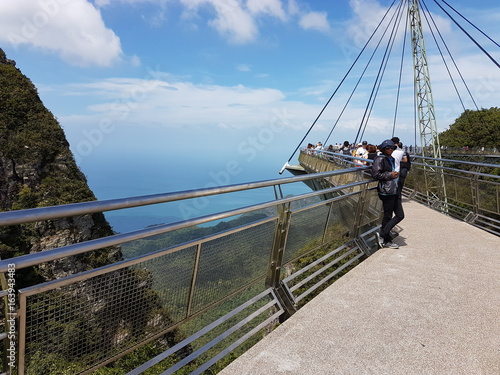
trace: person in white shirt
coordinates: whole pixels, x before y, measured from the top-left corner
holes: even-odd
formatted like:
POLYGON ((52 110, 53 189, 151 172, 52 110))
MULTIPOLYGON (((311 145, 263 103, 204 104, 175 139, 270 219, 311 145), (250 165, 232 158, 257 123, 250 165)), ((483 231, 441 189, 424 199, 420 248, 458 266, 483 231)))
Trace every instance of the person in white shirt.
MULTIPOLYGON (((368 152, 366 148, 367 148, 367 141, 363 141, 363 142, 358 144, 358 147, 356 151, 355 156, 359 158, 366 158, 366 155, 368 152)), ((355 163, 363 165, 365 164, 365 162, 358 160, 354 159, 355 163)))
POLYGON ((404 155, 404 152, 400 146, 400 139, 397 137, 393 137, 391 140, 393 141, 397 148, 393 151, 392 156, 394 158, 395 164, 395 171, 399 172, 400 170, 400 163, 404 155))
POLYGON ((403 174, 401 170, 401 162, 407 162, 409 157, 402 148, 402 144, 397 136, 390 139, 393 141, 397 148, 393 151, 392 156, 394 159, 395 171, 400 172, 398 183, 398 194, 401 195, 405 179, 408 172, 406 169, 403 174))

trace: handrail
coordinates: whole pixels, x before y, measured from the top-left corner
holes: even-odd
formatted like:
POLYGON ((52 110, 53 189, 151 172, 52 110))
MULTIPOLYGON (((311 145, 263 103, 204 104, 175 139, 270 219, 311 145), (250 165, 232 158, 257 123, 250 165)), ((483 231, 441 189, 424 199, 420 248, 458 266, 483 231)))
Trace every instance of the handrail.
MULTIPOLYGON (((371 167, 359 165, 346 169, 261 181, 194 190, 74 204, 0 213, 0 226, 45 220, 128 208, 260 188, 279 186, 283 184, 322 179, 351 174, 336 186, 288 197, 259 201, 255 204, 185 220, 112 235, 41 252, 0 260, 0 272, 7 272, 9 264, 14 264, 16 270, 120 244, 129 257, 110 264, 35 285, 19 290, 19 374, 33 367, 44 350, 37 349, 52 340, 51 332, 42 337, 35 334, 43 329, 39 322, 51 323, 78 311, 80 304, 65 303, 66 296, 74 297, 79 288, 97 288, 96 293, 114 293, 114 289, 123 291, 122 301, 132 301, 139 289, 117 288, 129 282, 158 281, 158 292, 169 292, 162 306, 173 312, 171 323, 158 323, 154 331, 134 334, 129 342, 113 344, 113 351, 105 349, 99 362, 83 359, 79 362, 88 373, 111 362, 144 345, 247 289, 259 281, 259 288, 266 288, 271 294, 271 303, 259 300, 265 307, 256 306, 255 310, 226 330, 227 334, 231 333, 263 310, 277 309, 269 319, 287 319, 311 293, 371 254, 376 246, 374 236, 381 214, 374 181, 365 173, 371 167), (211 232, 207 234, 195 233, 199 237, 187 236, 172 241, 151 237, 173 231, 270 208, 275 209, 265 213, 265 218, 211 232), (243 277, 234 274, 235 265, 240 264, 242 254, 257 265, 243 277), (59 292, 64 298, 51 303, 54 309, 48 312, 36 304, 40 298, 59 297, 59 292), (300 269, 293 265, 300 257, 309 257, 312 261, 300 269), (152 243, 134 245, 128 246, 129 241, 152 238, 152 243), (293 273, 288 278, 283 272, 289 264, 293 273), (177 295, 168 290, 178 288, 177 295), (144 268, 152 273, 142 274, 144 268), (303 202, 295 207, 293 202, 303 202), (322 199, 306 200, 315 197, 322 199)), ((246 339, 265 323, 255 322, 256 327, 205 363, 212 364, 246 339)), ((124 303, 130 322, 138 322, 144 311, 138 304, 129 312, 130 304, 124 303)), ((336 153, 334 160, 344 168, 345 164, 342 160, 363 159, 336 153)), ((442 167, 449 170, 479 176, 497 177, 482 173, 442 167)), ((82 345, 79 354, 94 353, 98 347, 82 345)), ((172 371, 201 353, 197 352, 167 370, 172 371)), ((476 226, 483 217, 476 215, 467 221, 476 226)), ((415 162, 415 171, 428 172, 420 167, 425 164, 415 162)), ((111 319, 120 319, 120 311, 110 313, 111 319)), ((208 332, 206 327, 189 340, 208 332)), ((315 158, 326 160, 333 160, 316 153, 315 158)), ((493 191, 498 192, 498 182, 486 181, 495 185, 493 191)), ((107 341, 102 339, 100 348, 107 348, 107 341)), ((479 191, 478 178, 471 178, 479 191)), ((167 349, 162 357, 169 355, 173 349, 167 349)), ((224 333, 211 340, 217 343, 224 333)))
MULTIPOLYGON (((79 254, 144 238, 188 227, 243 214, 248 212, 288 203, 294 201, 334 192, 353 187, 367 184, 371 181, 367 180, 307 193, 288 198, 284 198, 231 210, 221 212, 179 222, 158 225, 135 231, 105 237, 78 243, 58 248, 36 253, 32 253, 0 261, 0 273, 8 271, 8 264, 15 264, 16 269, 20 269, 55 260, 79 254)), ((316 175, 322 175, 325 173, 319 173, 316 175)), ((357 167, 355 171, 360 170, 357 167)))
POLYGON ((466 161, 449 159, 436 158, 420 156, 421 155, 410 155, 410 157, 436 161, 452 163, 457 163, 476 166, 491 168, 500 168, 500 164, 494 164, 475 162, 466 161))
MULTIPOLYGON (((500 175, 494 173, 500 169, 500 164, 435 158, 412 154, 410 157, 412 161, 413 171, 407 177, 403 193, 407 196, 442 212, 465 221, 470 224, 491 232, 500 235, 500 228, 498 224, 498 218, 500 214, 500 175), (416 179, 421 171, 425 174, 441 173, 446 181, 441 182, 444 189, 449 183, 450 191, 438 194, 439 185, 428 186, 425 177, 420 183, 416 179), (457 183, 463 179, 470 180, 470 184, 461 185, 457 183), (489 184, 487 188, 480 184, 489 184), (465 169, 458 169, 464 165, 465 169), (431 169, 426 171, 426 167, 431 169)), ((316 150, 309 152, 302 150, 303 154, 307 154, 313 158, 340 165, 351 163, 352 156, 339 153, 334 153, 316 150), (328 154, 327 158, 322 154, 328 154)), ((316 166, 311 166, 314 171, 316 166)), ((304 161, 305 166, 309 162, 304 161)))
MULTIPOLYGON (((410 158, 427 160, 458 164, 468 165, 487 168, 500 168, 500 164, 493 164, 487 163, 466 161, 449 159, 426 157, 420 155, 412 154, 411 153, 410 158)), ((353 163, 352 160, 358 160, 366 162, 370 164, 373 163, 373 160, 356 157, 355 156, 321 150, 312 150, 316 153, 320 155, 326 154, 327 156, 338 157, 345 159, 349 163, 353 163)), ((469 174, 478 175, 484 177, 500 178, 500 176, 488 174, 483 174, 478 172, 468 171, 447 167, 440 165, 434 165, 433 163, 432 167, 454 171, 465 172, 469 174)), ((416 162, 412 162, 413 165, 428 166, 428 164, 420 163, 416 162)), ((301 149, 301 151, 306 151, 306 149, 301 149)))
MULTIPOLYGON (((440 169, 450 171, 458 172, 477 176, 492 178, 496 178, 500 179, 500 176, 498 175, 487 174, 483 173, 465 170, 464 170, 453 168, 437 165, 432 165, 432 168, 440 169)), ((424 163, 412 162, 412 165, 416 165, 424 167, 428 167, 430 165, 424 163)), ((500 168, 500 165, 495 165, 495 168, 500 168)))
MULTIPOLYGON (((231 334, 233 342, 217 354, 207 353, 210 359, 202 365, 198 369, 216 362, 265 326, 278 318, 282 321, 295 312, 303 296, 332 281, 340 270, 351 268, 371 254, 375 246, 373 231, 380 217, 378 210, 372 212, 373 199, 365 199, 376 194, 374 181, 362 175, 368 167, 355 167, 346 169, 236 185, 148 196, 8 212, 0 213, 0 225, 10 225, 24 216, 24 222, 50 219, 130 207, 145 201, 149 204, 252 189, 278 185, 346 175, 340 179, 350 182, 283 198, 283 194, 254 204, 194 218, 103 237, 0 261, 0 273, 8 271, 10 266, 17 270, 121 244, 124 258, 112 263, 22 288, 18 292, 19 349, 17 362, 20 375, 36 368, 40 355, 52 351, 71 362, 74 358, 67 354, 62 339, 52 345, 53 337, 73 337, 77 333, 55 331, 61 318, 72 316, 82 319, 99 314, 91 305, 104 300, 114 301, 116 292, 124 308, 109 307, 110 313, 95 328, 108 327, 108 321, 121 320, 132 326, 144 324, 145 315, 154 328, 131 332, 127 340, 109 343, 108 331, 93 344, 70 344, 71 349, 82 355, 73 361, 81 367, 81 373, 88 373, 116 360, 174 330, 187 322, 220 306, 225 311, 230 308, 221 304, 237 296, 253 299, 252 293, 267 290, 264 298, 250 308, 248 301, 233 311, 245 308, 245 316, 222 333, 213 332, 212 344, 231 334), (296 287, 296 280, 289 281, 285 288, 280 282, 284 266, 297 267, 294 262, 302 256, 310 256, 323 251, 343 254, 330 259, 319 271, 311 268, 301 272, 309 278, 296 287), (266 210, 260 220, 253 217, 223 228, 206 231, 193 231, 194 236, 153 237, 161 234, 262 210, 266 210), (169 313, 168 319, 162 320, 134 300, 139 295, 147 301, 157 301, 169 313), (234 275, 234 266, 243 262, 253 262, 241 275, 234 275), (350 221, 352 209, 368 214, 350 221), (36 301, 52 298, 50 311, 36 301), (243 335, 234 332, 249 322, 248 332, 243 335), (146 243, 126 244, 141 239, 153 241, 146 243), (318 280, 309 277, 309 273, 322 277, 318 280), (78 294, 79 290, 86 293, 82 298, 78 294)), ((197 350, 173 366, 169 371, 197 358, 204 352, 197 350)), ((190 339, 209 338, 208 329, 204 328, 190 339)), ((228 324, 233 312, 223 318, 228 324)), ((118 333, 118 326, 110 332, 118 333)), ((168 348, 164 356, 172 352, 168 348)))
POLYGON ((89 214, 136 207, 182 200, 214 195, 254 189, 315 179, 328 177, 345 174, 360 170, 360 167, 305 175, 301 176, 291 177, 230 185, 168 193, 164 193, 149 195, 98 201, 85 202, 46 207, 41 207, 16 211, 9 211, 0 213, 0 226, 14 225, 31 222, 49 220, 79 215, 89 214))
MULTIPOLYGON (((447 159, 427 157, 416 154, 410 154, 410 158, 416 158, 428 160, 444 162, 451 163, 457 163, 476 166, 491 168, 500 168, 500 164, 493 164, 478 162, 474 162, 462 160, 447 159)), ((311 150, 314 152, 320 154, 324 154, 342 158, 346 159, 355 160, 365 161, 370 163, 373 161, 370 159, 366 159, 357 157, 350 155, 346 155, 341 153, 322 150, 321 151, 317 150, 311 150)), ((301 151, 305 151, 308 149, 301 149, 301 151)))

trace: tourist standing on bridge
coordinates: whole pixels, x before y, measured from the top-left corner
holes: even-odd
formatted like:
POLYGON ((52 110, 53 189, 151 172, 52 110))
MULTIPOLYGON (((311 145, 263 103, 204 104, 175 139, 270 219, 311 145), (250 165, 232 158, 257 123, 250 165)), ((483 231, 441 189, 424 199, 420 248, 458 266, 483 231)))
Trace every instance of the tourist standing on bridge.
MULTIPOLYGON (((366 158, 366 154, 368 153, 367 148, 367 141, 363 141, 363 142, 358 144, 358 147, 356 151, 355 156, 359 158, 366 158)), ((354 162, 359 165, 362 165, 366 164, 365 162, 357 159, 355 159, 354 162)))
POLYGON ((345 155, 351 155, 351 150, 350 146, 349 141, 344 141, 342 148, 339 150, 345 155))
POLYGON ((398 193, 398 182, 399 172, 395 171, 395 162, 392 153, 397 148, 392 140, 384 140, 379 147, 381 154, 374 159, 372 170, 372 177, 378 181, 377 192, 383 204, 383 208, 384 212, 380 232, 376 233, 379 247, 398 248, 400 247, 392 242, 391 231, 395 225, 404 219, 404 214, 401 197, 398 193))
POLYGON ((407 152, 403 150, 402 146, 403 146, 398 137, 394 137, 390 139, 394 142, 396 148, 392 153, 395 163, 395 171, 399 172, 398 181, 398 194, 401 196, 404 183, 406 177, 408 173, 410 164, 409 160, 409 156, 407 152))
POLYGON ((367 146, 367 152, 365 155, 366 158, 370 160, 374 160, 377 155, 378 157, 377 148, 375 145, 369 144, 367 146))

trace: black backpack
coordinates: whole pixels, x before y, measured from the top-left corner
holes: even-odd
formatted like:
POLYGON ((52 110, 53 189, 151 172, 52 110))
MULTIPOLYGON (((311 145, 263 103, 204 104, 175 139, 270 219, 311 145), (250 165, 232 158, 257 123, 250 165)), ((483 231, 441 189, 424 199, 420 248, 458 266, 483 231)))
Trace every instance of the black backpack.
POLYGON ((401 161, 400 164, 400 169, 401 177, 405 178, 409 170, 410 172, 411 166, 411 162, 410 155, 407 153, 409 152, 404 151, 403 156, 404 159, 406 156, 407 161, 405 162, 401 161))

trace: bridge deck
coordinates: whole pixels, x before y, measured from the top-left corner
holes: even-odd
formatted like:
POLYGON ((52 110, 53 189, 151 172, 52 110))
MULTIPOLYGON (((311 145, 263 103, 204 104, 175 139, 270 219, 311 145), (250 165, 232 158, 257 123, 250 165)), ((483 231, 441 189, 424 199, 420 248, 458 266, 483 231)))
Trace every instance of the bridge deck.
POLYGON ((404 201, 406 219, 399 224, 403 230, 395 241, 401 246, 399 250, 389 249, 380 250, 324 291, 256 345, 222 371, 221 375, 264 374, 441 374, 500 374, 500 238, 460 221, 448 217, 413 201, 404 201))

